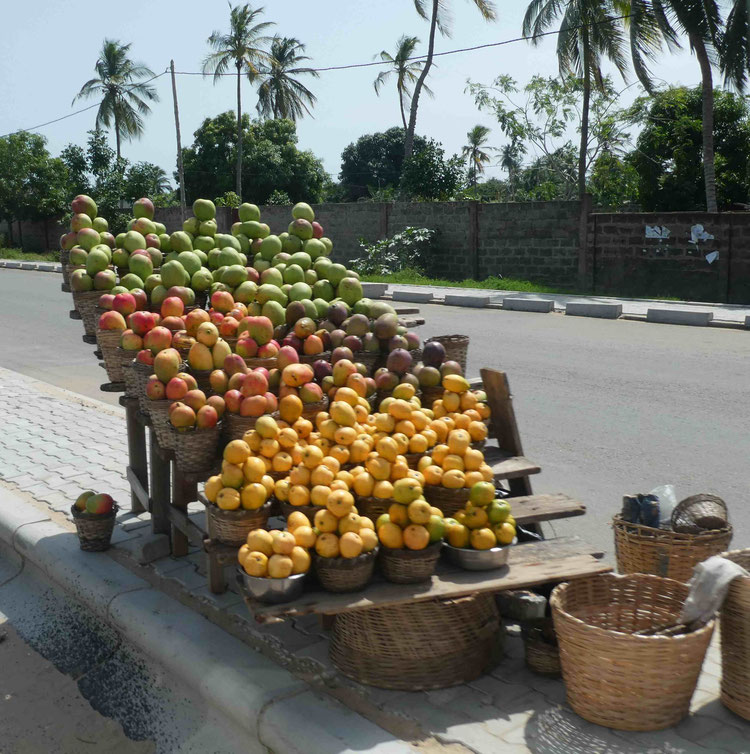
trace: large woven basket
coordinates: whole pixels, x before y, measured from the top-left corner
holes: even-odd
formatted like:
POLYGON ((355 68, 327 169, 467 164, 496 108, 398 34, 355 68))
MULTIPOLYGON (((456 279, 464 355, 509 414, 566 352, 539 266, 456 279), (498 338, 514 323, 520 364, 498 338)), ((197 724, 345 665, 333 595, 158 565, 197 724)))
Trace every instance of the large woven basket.
POLYGON ((687 585, 677 581, 644 574, 619 575, 603 574, 597 576, 578 579, 556 587, 550 599, 560 651, 561 666, 569 704, 578 715, 593 723, 620 730, 656 730, 673 726, 688 714, 691 700, 714 627, 714 621, 691 633, 673 636, 634 635, 640 631, 678 624, 681 610, 689 591, 687 585))
POLYGON ((211 390, 210 380, 210 376, 213 370, 200 370, 188 367, 187 371, 195 378, 199 389, 208 394, 211 390))
POLYGON ((151 421, 151 426, 156 436, 157 441, 161 449, 173 449, 174 438, 172 432, 172 427, 169 421, 169 416, 168 412, 172 401, 165 399, 160 400, 148 400, 148 411, 151 421))
POLYGON ((719 554, 728 549, 733 533, 732 526, 719 530, 711 530, 698 534, 680 533, 626 522, 618 514, 613 522, 617 566, 619 573, 647 573, 686 582, 690 579, 694 566, 711 556, 719 554))
POLYGON ((336 617, 329 651, 332 662, 346 676, 364 684, 385 688, 413 691, 442 688, 471 681, 491 669, 501 655, 500 618, 492 595, 480 594, 457 599, 433 600, 340 613, 336 617))
POLYGON ((269 370, 273 369, 277 367, 277 357, 267 358, 260 358, 252 357, 250 358, 245 358, 244 360, 247 367, 252 369, 260 367, 264 367, 269 370))
POLYGON ((373 497, 355 496, 355 504, 359 515, 368 517, 374 522, 379 516, 388 512, 390 506, 393 502, 392 498, 385 499, 373 497))
POLYGON ((246 432, 253 429, 257 421, 258 417, 245 417, 238 414, 226 411, 223 418, 223 440, 228 443, 233 440, 242 439, 246 432))
POLYGON ((361 351, 356 354, 354 359, 355 363, 363 364, 367 369, 370 376, 381 366, 385 364, 386 355, 379 352, 373 352, 361 351))
POLYGON ((466 502, 469 500, 470 490, 467 488, 449 489, 439 485, 426 485, 424 489, 424 494, 425 498, 431 505, 440 509, 445 517, 451 517, 465 506, 466 502))
POLYGON ((92 336, 96 335, 98 320, 98 316, 96 311, 98 307, 98 302, 102 294, 102 291, 93 291, 79 292, 75 291, 72 293, 75 309, 80 313, 86 335, 92 336))
POLYGON ((397 549, 382 547, 380 552, 379 563, 380 569, 385 578, 393 583, 406 584, 420 583, 428 580, 433 576, 443 542, 438 541, 421 550, 397 549))
POLYGON ((271 502, 267 501, 261 508, 254 510, 239 509, 235 510, 223 510, 212 504, 207 505, 206 509, 209 531, 212 537, 225 544, 239 547, 246 543, 247 536, 250 531, 266 527, 271 508, 271 502))
POLYGON ((355 558, 323 558, 313 551, 312 556, 315 570, 321 585, 327 591, 339 593, 358 591, 364 588, 372 578, 378 547, 369 552, 362 554, 355 558))
POLYGON ((408 453, 404 454, 404 456, 410 469, 417 470, 419 462, 424 456, 429 455, 429 451, 424 453, 408 453))
POLYGON ((132 398, 137 398, 138 394, 138 387, 137 376, 134 367, 134 360, 135 352, 126 350, 118 346, 117 351, 117 358, 119 359, 123 374, 123 378, 125 383, 125 397, 132 398))
POLYGON ((80 549, 93 552, 103 551, 109 548, 117 513, 119 509, 116 504, 109 514, 94 514, 78 510, 75 506, 71 506, 71 511, 79 539, 80 549))
POLYGON ((315 403, 304 404, 302 411, 302 417, 311 421, 314 423, 316 416, 321 412, 327 410, 328 406, 328 400, 324 398, 323 400, 315 403))
POLYGON ((465 335, 445 335, 428 338, 425 343, 436 341, 441 343, 445 349, 445 361, 457 361, 461 366, 464 376, 467 372, 467 356, 470 337, 465 335))
POLYGON ((134 376, 136 394, 141 412, 145 414, 150 414, 149 409, 149 404, 152 403, 146 394, 146 384, 150 375, 153 374, 153 366, 145 364, 136 360, 133 363, 132 368, 134 376))
MULTIPOLYGON (((721 689, 721 702, 734 713, 750 721, 750 577, 741 577, 733 580, 720 612, 722 666, 721 689)), ((726 552, 723 556, 750 571, 750 549, 726 552)))
POLYGON ((286 501, 279 501, 279 507, 282 516, 286 519, 295 511, 300 511, 306 515, 312 525, 313 525, 315 514, 319 511, 325 509, 321 506, 305 505, 299 506, 295 506, 286 501))
POLYGON ((97 329, 96 336, 98 345, 101 351, 108 378, 112 382, 124 382, 124 373, 122 367, 122 361, 118 353, 120 349, 119 345, 121 338, 122 332, 118 330, 105 330, 97 329))
POLYGON ((424 408, 432 409, 434 402, 443 398, 445 390, 441 385, 433 387, 421 387, 422 396, 421 403, 424 408))
POLYGON ((199 473, 212 469, 216 462, 218 444, 221 431, 220 422, 216 426, 208 428, 199 428, 195 427, 179 430, 170 425, 170 431, 172 435, 171 442, 175 452, 175 461, 179 470, 185 473, 199 473))
POLYGON ((330 362, 331 358, 331 351, 327 351, 317 354, 299 354, 299 362, 305 364, 310 365, 314 364, 317 360, 322 360, 330 362))

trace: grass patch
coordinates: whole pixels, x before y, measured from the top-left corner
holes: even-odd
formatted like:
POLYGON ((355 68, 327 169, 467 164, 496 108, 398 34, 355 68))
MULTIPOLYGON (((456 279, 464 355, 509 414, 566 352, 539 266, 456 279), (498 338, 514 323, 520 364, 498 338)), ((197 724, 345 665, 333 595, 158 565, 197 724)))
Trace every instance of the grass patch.
POLYGON ((17 260, 29 262, 59 262, 59 256, 56 252, 36 253, 26 252, 17 248, 0 248, 0 259, 5 260, 17 260))

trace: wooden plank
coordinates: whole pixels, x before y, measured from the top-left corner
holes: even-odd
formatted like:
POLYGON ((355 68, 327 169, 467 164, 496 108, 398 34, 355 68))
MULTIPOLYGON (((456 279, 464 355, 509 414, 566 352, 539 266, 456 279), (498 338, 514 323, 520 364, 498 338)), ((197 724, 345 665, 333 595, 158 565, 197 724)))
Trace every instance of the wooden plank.
MULTIPOLYGON (((151 511, 151 502, 147 490, 145 489, 133 468, 129 466, 126 470, 126 476, 131 488, 131 494, 133 498, 137 500, 141 507, 139 512, 146 511, 151 511)), ((132 509, 135 513, 135 504, 132 509)))
POLYGON ((182 509, 178 508, 173 505, 167 508, 167 516, 174 529, 177 529, 185 539, 187 541, 194 546, 202 548, 207 533, 195 523, 182 509))
POLYGON ((484 448, 485 461, 492 467, 496 480, 513 479, 523 477, 532 474, 537 474, 541 472, 541 467, 526 457, 510 455, 494 446, 488 446, 484 448))
POLYGON ((586 514, 586 507, 580 502, 561 493, 555 494, 538 494, 530 496, 512 497, 505 500, 511 507, 512 514, 518 524, 525 524, 555 520, 582 515, 586 514))
POLYGON ((296 616, 312 613, 335 614, 342 612, 401 604, 408 602, 457 597, 483 592, 491 592, 522 588, 612 571, 611 567, 600 560, 602 553, 595 551, 575 536, 521 544, 511 548, 508 565, 492 571, 478 572, 462 570, 443 562, 439 563, 436 573, 428 583, 411 585, 393 584, 378 578, 363 591, 351 594, 334 594, 319 590, 308 592, 296 601, 279 605, 255 605, 254 610, 257 619, 261 621, 267 617, 296 616))

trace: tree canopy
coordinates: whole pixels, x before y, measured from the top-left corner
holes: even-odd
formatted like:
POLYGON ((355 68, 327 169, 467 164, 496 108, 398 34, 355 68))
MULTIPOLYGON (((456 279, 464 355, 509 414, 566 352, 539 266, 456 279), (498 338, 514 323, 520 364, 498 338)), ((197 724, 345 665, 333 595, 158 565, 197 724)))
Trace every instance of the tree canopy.
MULTIPOLYGON (((258 204, 265 203, 274 191, 283 191, 294 201, 320 202, 327 177, 322 162, 311 152, 298 149, 295 123, 286 119, 251 121, 248 115, 242 115, 242 159, 243 197, 258 204)), ((207 118, 195 132, 193 145, 182 149, 187 200, 191 204, 196 198, 220 196, 235 188, 232 171, 236 159, 237 141, 235 113, 229 111, 212 118, 207 118)))

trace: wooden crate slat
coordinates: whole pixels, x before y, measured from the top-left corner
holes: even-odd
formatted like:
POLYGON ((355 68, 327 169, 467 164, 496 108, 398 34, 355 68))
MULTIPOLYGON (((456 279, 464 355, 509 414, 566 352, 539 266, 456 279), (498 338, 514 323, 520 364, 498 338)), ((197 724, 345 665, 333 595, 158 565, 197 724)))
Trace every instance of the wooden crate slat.
POLYGON ((126 472, 126 477, 131 487, 132 494, 135 495, 138 500, 145 511, 151 511, 151 501, 148 493, 141 483, 132 467, 127 467, 126 472))
POLYGON ((394 584, 378 579, 361 592, 350 594, 335 594, 322 591, 310 591, 296 601, 279 605, 254 604, 253 611, 257 619, 261 621, 267 617, 296 616, 312 613, 330 614, 434 599, 458 597, 481 592, 490 592, 528 587, 550 582, 558 582, 589 575, 612 571, 611 567, 600 560, 602 553, 594 551, 577 537, 568 537, 518 545, 512 548, 507 566, 492 571, 478 572, 462 570, 441 562, 431 581, 423 584, 407 585, 394 584))
POLYGON ((510 504, 513 516, 518 524, 525 524, 555 520, 583 515, 586 513, 586 507, 580 502, 561 493, 554 494, 540 494, 508 498, 504 501, 510 504))

